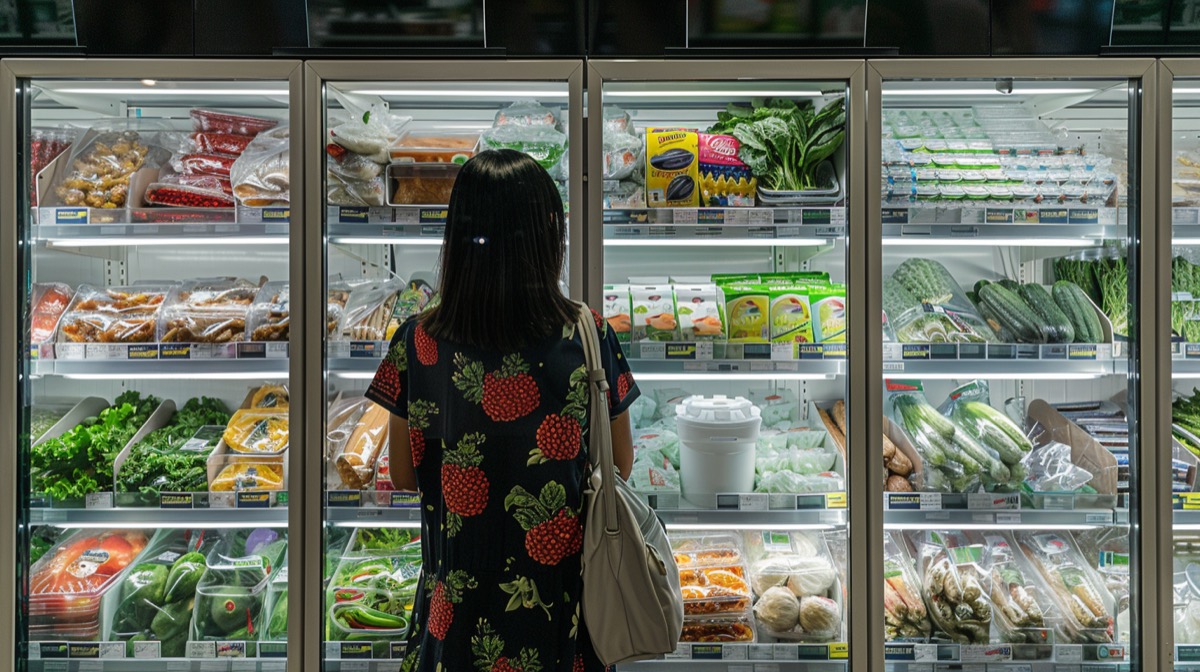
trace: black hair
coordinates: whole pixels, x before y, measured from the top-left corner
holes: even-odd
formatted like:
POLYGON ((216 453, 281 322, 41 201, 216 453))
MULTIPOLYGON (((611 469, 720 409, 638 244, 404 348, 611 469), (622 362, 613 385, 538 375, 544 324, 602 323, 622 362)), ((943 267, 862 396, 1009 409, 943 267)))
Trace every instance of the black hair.
POLYGON ((483 151, 462 165, 451 194, 440 261, 439 285, 440 303, 421 318, 425 330, 438 340, 495 350, 515 350, 546 338, 574 321, 579 309, 562 293, 559 282, 566 254, 566 222, 561 197, 553 179, 535 160, 520 151, 504 149, 483 151))

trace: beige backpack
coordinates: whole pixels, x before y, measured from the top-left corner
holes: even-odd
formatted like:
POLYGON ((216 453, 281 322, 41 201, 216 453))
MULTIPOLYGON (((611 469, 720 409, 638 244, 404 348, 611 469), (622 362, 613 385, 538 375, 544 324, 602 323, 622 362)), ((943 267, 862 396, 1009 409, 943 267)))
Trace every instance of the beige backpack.
POLYGON ((591 311, 584 305, 577 324, 589 374, 590 418, 588 449, 592 468, 586 498, 586 523, 582 554, 583 576, 582 612, 595 651, 605 666, 660 657, 676 649, 682 630, 684 612, 678 571, 664 527, 652 508, 639 498, 615 469, 612 451, 607 379, 600 356, 600 349, 591 311))

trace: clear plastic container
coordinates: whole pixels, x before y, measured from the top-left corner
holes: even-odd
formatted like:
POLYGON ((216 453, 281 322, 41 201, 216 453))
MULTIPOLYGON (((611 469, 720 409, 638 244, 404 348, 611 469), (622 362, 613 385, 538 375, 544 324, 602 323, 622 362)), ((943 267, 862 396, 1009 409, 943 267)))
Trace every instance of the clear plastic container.
POLYGON ((58 326, 59 321, 71 302, 75 291, 68 285, 61 283, 35 283, 32 289, 30 319, 30 343, 35 344, 52 341, 58 326))
POLYGON ((460 167, 459 163, 402 163, 389 165, 387 169, 388 182, 392 187, 389 191, 388 205, 446 205, 449 201, 460 167))
POLYGON ((150 342, 155 340, 160 312, 171 286, 141 286, 113 287, 103 290, 87 285, 80 285, 71 306, 61 319, 59 327, 59 342, 90 343, 117 343, 150 342))
POLYGON ((234 558, 230 553, 232 543, 223 545, 209 554, 206 570, 197 587, 192 624, 192 641, 258 641, 264 624, 265 603, 269 577, 272 571, 272 559, 261 555, 234 558))
POLYGON ((403 133, 390 148, 390 156, 393 161, 403 163, 453 163, 462 164, 476 154, 481 136, 478 132, 447 132, 410 130, 403 133))
POLYGON ((248 311, 258 292, 258 287, 246 280, 226 278, 212 278, 189 281, 173 288, 168 297, 162 312, 159 340, 163 342, 199 342, 220 343, 245 341, 246 319, 248 311))
POLYGON ((680 641, 694 643, 751 643, 755 641, 753 618, 749 611, 735 616, 685 619, 680 641))
POLYGON ((147 535, 141 530, 82 530, 62 540, 30 568, 28 617, 32 635, 40 640, 55 639, 95 639, 99 634, 101 600, 117 583, 121 572, 134 563, 148 543, 147 535))
POLYGON ((116 641, 144 640, 160 642, 162 658, 184 657, 190 631, 196 588, 206 569, 206 559, 203 553, 205 535, 173 529, 160 531, 134 565, 122 575, 121 586, 109 593, 105 601, 115 601, 115 607, 105 607, 107 640, 116 641))

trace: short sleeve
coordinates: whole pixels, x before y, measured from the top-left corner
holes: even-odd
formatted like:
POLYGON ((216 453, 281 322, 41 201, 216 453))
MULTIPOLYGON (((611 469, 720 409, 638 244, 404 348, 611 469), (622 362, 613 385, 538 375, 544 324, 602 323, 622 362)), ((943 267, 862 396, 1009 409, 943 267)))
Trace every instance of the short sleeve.
POLYGON ((614 330, 593 310, 593 314, 596 319, 600 344, 600 352, 603 366, 606 373, 609 390, 610 419, 614 419, 626 411, 629 407, 641 394, 614 330))
POLYGON ((397 330, 389 345, 388 350, 364 396, 395 415, 407 419, 408 358, 407 354, 409 335, 412 330, 413 321, 408 321, 397 330))

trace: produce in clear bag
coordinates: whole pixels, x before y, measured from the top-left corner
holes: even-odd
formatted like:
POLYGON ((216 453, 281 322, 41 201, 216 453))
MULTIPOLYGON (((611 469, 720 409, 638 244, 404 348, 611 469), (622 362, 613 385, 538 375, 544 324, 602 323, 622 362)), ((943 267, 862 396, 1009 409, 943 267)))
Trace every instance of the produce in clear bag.
POLYGON ((621 132, 633 134, 633 125, 629 113, 625 110, 616 106, 610 105, 603 106, 603 127, 605 132, 621 132))
POLYGON ((993 611, 990 598, 983 588, 990 585, 990 558, 985 554, 983 546, 972 544, 959 533, 933 531, 914 535, 914 542, 918 549, 917 567, 920 573, 933 622, 940 631, 959 643, 972 644, 989 644, 993 611))
POLYGON ((990 405, 989 385, 986 381, 977 380, 961 385, 952 392, 940 410, 947 415, 959 430, 964 432, 984 447, 994 452, 1010 471, 1009 485, 1016 486, 1024 479, 1026 468, 1023 462, 1033 449, 1033 444, 1022 429, 1006 415, 990 405))
POLYGON ((999 339, 978 313, 958 283, 942 264, 931 259, 911 258, 900 264, 889 279, 885 280, 883 305, 890 324, 900 342, 911 343, 961 342, 993 342, 999 339))
POLYGON ((350 489, 360 489, 368 486, 374 473, 375 463, 388 444, 388 423, 391 413, 372 402, 364 411, 335 460, 336 467, 344 484, 350 489))
POLYGON ((226 460, 216 477, 209 482, 209 490, 213 492, 251 492, 278 491, 283 489, 283 464, 278 460, 243 460, 235 462, 226 460))
POLYGON ((967 451, 978 452, 984 450, 976 441, 965 442, 954 425, 927 402, 920 381, 901 381, 889 380, 885 382, 887 393, 885 408, 890 408, 891 416, 909 438, 924 464, 924 473, 920 474, 925 491, 960 492, 973 492, 981 485, 984 465, 967 451))
POLYGON ((1052 628, 1047 616, 1052 616, 1049 600, 1026 567, 1024 557, 1016 548, 1015 542, 1007 535, 998 533, 985 535, 986 550, 991 562, 989 594, 996 611, 995 620, 1003 642, 1044 644, 1052 642, 1052 628))
POLYGON ((280 411, 285 411, 289 408, 290 398, 288 388, 284 385, 267 384, 256 388, 251 396, 249 408, 256 409, 274 409, 280 411))
MULTIPOLYGON (((247 538, 244 548, 237 543, 236 537, 229 537, 208 554, 205 572, 198 583, 192 623, 191 639, 197 641, 238 641, 253 642, 260 639, 264 625, 264 608, 269 578, 282 559, 287 543, 281 539, 252 547, 247 538)), ((247 656, 254 655, 253 647, 248 646, 247 656)))
POLYGON ((411 119, 392 117, 385 104, 375 104, 363 109, 350 100, 339 98, 348 113, 339 121, 332 120, 326 150, 327 202, 334 205, 355 206, 381 206, 385 204, 386 192, 384 169, 390 159, 388 149, 395 136, 394 130, 411 119))
POLYGON ((229 183, 227 179, 205 175, 166 175, 148 186, 144 195, 145 203, 172 207, 195 208, 232 208, 237 203, 225 188, 229 183))
POLYGON ((258 286, 246 280, 233 278, 206 278, 186 282, 173 288, 168 296, 162 315, 159 340, 163 342, 197 342, 220 343, 244 341, 247 313, 259 290, 258 286))
POLYGON ((128 206, 131 200, 130 181, 132 175, 143 167, 154 168, 168 158, 168 152, 159 145, 160 134, 168 127, 161 121, 145 119, 115 119, 96 122, 83 137, 84 142, 75 144, 68 166, 58 174, 62 175, 53 189, 56 203, 46 205, 86 206, 92 208, 120 208, 128 206))
POLYGON ((507 125, 526 126, 546 126, 553 127, 557 125, 557 111, 547 107, 534 100, 523 100, 515 102, 509 106, 497 112, 494 119, 494 126, 498 127, 507 125))
MULTIPOLYGON (((397 530, 388 530, 389 535, 397 537, 398 547, 389 539, 386 555, 374 555, 362 546, 371 542, 362 540, 363 532, 370 532, 372 540, 379 536, 367 528, 359 529, 347 555, 341 558, 331 578, 327 592, 326 637, 332 641, 354 640, 376 642, 373 648, 382 652, 390 641, 403 640, 416 598, 420 589, 421 543, 419 538, 405 540, 406 535, 396 535, 397 530)), ((532 598, 535 603, 541 603, 535 587, 517 595, 517 599, 532 598)), ((501 589, 507 591, 512 585, 501 584, 501 589)), ((448 585, 455 580, 447 576, 448 585)))
POLYGON ((567 135, 550 126, 540 125, 534 126, 504 125, 485 130, 481 136, 480 143, 485 149, 512 149, 525 153, 535 160, 544 168, 548 170, 554 167, 567 148, 567 135))
POLYGON ((619 131, 615 132, 606 130, 603 135, 603 151, 602 155, 604 180, 623 180, 629 178, 640 170, 644 159, 645 141, 627 132, 619 131))
POLYGON ((1025 459, 1024 463, 1028 471, 1024 485, 1031 492, 1074 492, 1086 486, 1093 478, 1092 473, 1072 463, 1072 450, 1070 446, 1057 442, 1051 442, 1033 450, 1025 459))
POLYGON ((100 610, 102 597, 114 587, 121 572, 134 562, 147 544, 145 532, 138 530, 83 530, 61 540, 29 569, 28 608, 29 638, 34 641, 90 641, 100 639, 100 610))
POLYGON ((1113 597, 1087 564, 1069 538, 1059 533, 1042 533, 1026 531, 1016 534, 1020 547, 1043 581, 1062 616, 1058 629, 1065 643, 1105 643, 1114 641, 1113 597))
POLYGON ((132 657, 133 644, 144 641, 160 641, 160 656, 166 658, 181 658, 185 656, 193 612, 197 586, 206 569, 205 534, 181 530, 162 530, 139 560, 123 576, 119 592, 115 593, 118 601, 108 632, 108 640, 128 642, 127 656, 132 657))
POLYGON ((59 342, 88 343, 117 343, 150 342, 155 340, 161 307, 172 286, 143 286, 113 287, 103 290, 87 285, 80 285, 68 311, 61 319, 59 329, 59 342))
POLYGON ((275 205, 286 205, 290 199, 290 153, 289 126, 281 125, 257 136, 231 166, 229 175, 235 195, 243 205, 253 207, 265 207, 275 205))
POLYGON ((833 641, 841 635, 842 614, 837 591, 837 574, 824 539, 820 535, 806 532, 756 532, 743 534, 750 563, 751 585, 757 598, 753 611, 764 635, 783 640, 818 642, 833 641))
POLYGON ((660 491, 673 491, 678 492, 680 488, 680 478, 678 472, 668 459, 654 451, 635 452, 635 457, 628 483, 634 490, 651 492, 660 491))
POLYGON ((759 493, 776 494, 811 493, 836 492, 845 490, 845 481, 839 474, 829 471, 813 474, 803 474, 787 470, 770 472, 757 477, 754 491, 759 493))
POLYGON ((884 597, 885 641, 904 640, 926 641, 929 637, 932 629, 919 580, 913 569, 913 565, 905 549, 906 543, 899 533, 889 533, 884 536, 884 597))

